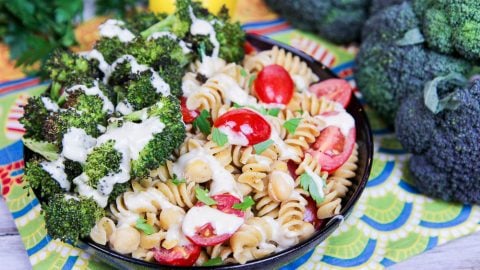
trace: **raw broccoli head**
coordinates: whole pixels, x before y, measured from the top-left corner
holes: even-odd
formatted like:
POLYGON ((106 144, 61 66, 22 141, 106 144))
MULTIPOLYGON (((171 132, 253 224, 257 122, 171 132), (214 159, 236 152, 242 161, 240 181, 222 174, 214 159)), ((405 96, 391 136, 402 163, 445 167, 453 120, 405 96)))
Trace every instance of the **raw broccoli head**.
MULTIPOLYGON (((371 0, 370 9, 370 15, 371 15, 375 14, 384 9, 394 5, 400 4, 404 2, 408 2, 410 0, 371 0)), ((423 0, 425 1, 427 0, 423 0)))
POLYGON ((363 41, 356 59, 356 71, 355 75, 358 85, 368 104, 372 106, 387 123, 393 125, 395 114, 401 102, 411 94, 421 92, 425 83, 433 78, 453 72, 467 74, 472 66, 464 60, 440 54, 430 50, 424 45, 418 31, 418 22, 410 4, 404 3, 390 7, 378 13, 368 20, 364 28, 363 41))
POLYGON ((275 11, 279 13, 282 17, 286 19, 296 27, 308 31, 316 32, 321 36, 333 42, 343 44, 357 41, 360 37, 361 28, 368 17, 369 1, 365 0, 324 0, 320 1, 314 0, 289 1, 277 0, 267 0, 266 3, 275 11))
POLYGON ((46 171, 42 168, 41 162, 45 162, 45 160, 38 158, 32 158, 26 163, 24 179, 29 186, 35 191, 43 198, 48 198, 61 193, 65 192, 61 187, 57 181, 46 171))
POLYGON ((405 149, 413 153, 410 163, 410 169, 418 187, 421 191, 432 196, 448 200, 459 201, 465 203, 480 203, 480 80, 476 80, 470 86, 461 88, 448 87, 439 94, 442 103, 445 97, 449 97, 450 103, 446 108, 436 113, 426 106, 429 102, 419 93, 405 101, 398 111, 395 125, 397 136, 405 149))
MULTIPOLYGON (((23 115, 19 121, 24 127, 26 131, 24 135, 25 138, 30 138, 36 140, 43 140, 44 138, 42 134, 43 124, 47 118, 50 113, 47 109, 41 97, 30 97, 27 104, 23 107, 24 111, 23 115)), ((50 100, 48 99, 50 98, 44 97, 42 98, 50 100)))
POLYGON ((76 243, 81 238, 88 236, 91 230, 99 219, 105 216, 105 212, 103 208, 99 207, 95 201, 91 198, 75 197, 64 194, 57 194, 50 198, 47 204, 42 205, 42 212, 44 216, 47 230, 49 235, 53 238, 57 238, 63 241, 69 241, 76 243))
POLYGON ((87 155, 86 163, 84 165, 84 173, 88 176, 89 182, 88 184, 92 187, 97 188, 97 183, 98 185, 100 179, 110 174, 114 174, 119 172, 120 168, 120 163, 122 159, 122 153, 118 151, 114 148, 115 142, 111 140, 98 146, 94 147, 92 151, 87 155))
POLYGON ((59 51, 55 51, 46 63, 45 69, 49 73, 49 77, 52 81, 50 92, 51 100, 57 101, 61 94, 62 90, 66 87, 77 84, 78 82, 87 78, 101 78, 103 75, 97 67, 96 60, 90 61, 74 53, 59 51))
POLYGON ((152 140, 140 151, 138 159, 132 160, 131 167, 131 173, 133 177, 142 177, 148 174, 148 171, 157 168, 162 165, 174 150, 179 147, 185 138, 185 126, 183 122, 180 107, 180 103, 178 99, 172 96, 168 96, 162 98, 153 106, 138 112, 126 116, 124 120, 131 121, 140 121, 146 111, 149 118, 154 117, 158 117, 159 119, 165 126, 162 132, 155 134, 152 140))
POLYGON ((476 0, 455 1, 447 0, 428 1, 422 0, 414 0, 415 8, 418 9, 417 14, 423 17, 422 25, 426 40, 429 46, 435 50, 443 53, 454 54, 459 54, 469 60, 476 61, 480 61, 480 18, 479 14, 480 6, 480 2, 476 0))

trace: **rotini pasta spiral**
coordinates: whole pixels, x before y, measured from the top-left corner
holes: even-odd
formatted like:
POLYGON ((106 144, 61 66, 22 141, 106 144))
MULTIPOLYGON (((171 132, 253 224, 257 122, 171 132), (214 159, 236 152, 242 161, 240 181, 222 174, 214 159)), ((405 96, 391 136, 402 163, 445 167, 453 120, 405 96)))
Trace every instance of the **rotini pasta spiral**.
POLYGON ((284 229, 289 237, 298 237, 304 239, 311 235, 314 231, 313 224, 303 221, 305 209, 307 202, 300 194, 304 191, 301 189, 297 189, 292 194, 289 199, 282 202, 278 213, 278 219, 284 229))
POLYGON ((280 203, 276 201, 265 191, 260 191, 262 192, 256 192, 253 197, 255 204, 256 216, 262 217, 263 216, 270 216, 274 218, 278 217, 278 212, 280 204, 280 203))
POLYGON ((163 194, 168 200, 171 204, 177 205, 183 208, 187 207, 189 208, 193 207, 196 202, 195 192, 194 191, 196 186, 197 186, 195 182, 183 183, 176 185, 171 181, 165 182, 157 181, 153 186, 163 194))
POLYGON ((348 179, 355 177, 355 172, 359 166, 357 165, 358 159, 358 145, 356 144, 352 153, 348 160, 339 168, 335 171, 328 177, 327 182, 333 182, 334 184, 333 188, 337 192, 338 196, 342 198, 345 197, 349 189, 352 185, 352 182, 348 179))

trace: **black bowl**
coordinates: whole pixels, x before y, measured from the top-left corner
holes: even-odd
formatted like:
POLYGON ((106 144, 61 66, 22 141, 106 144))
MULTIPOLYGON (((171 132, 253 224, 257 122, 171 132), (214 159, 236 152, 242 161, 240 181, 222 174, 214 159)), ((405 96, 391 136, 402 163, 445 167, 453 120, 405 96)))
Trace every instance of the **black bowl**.
MULTIPOLYGON (((359 159, 357 173, 353 181, 354 185, 350 189, 342 206, 340 214, 346 219, 351 212, 355 203, 358 201, 367 183, 372 164, 373 150, 373 143, 370 125, 363 108, 357 98, 353 96, 347 110, 355 118, 357 143, 359 147, 359 159)), ((334 218, 329 220, 323 228, 318 231, 309 239, 292 247, 267 257, 249 262, 242 265, 228 265, 208 267, 214 269, 271 269, 280 267, 294 261, 314 248, 331 234, 341 223, 342 219, 334 218)), ((80 247, 109 265, 119 269, 180 269, 187 268, 191 269, 193 267, 179 267, 163 265, 147 262, 127 256, 123 255, 111 250, 106 246, 100 245, 88 239, 84 239, 79 244, 80 247)), ((337 77, 331 70, 308 55, 301 51, 263 36, 253 35, 249 34, 246 39, 255 47, 260 50, 269 50, 275 45, 298 56, 309 65, 309 66, 320 79, 324 80, 337 77)), ((25 148, 25 157, 27 160, 31 152, 25 148)))

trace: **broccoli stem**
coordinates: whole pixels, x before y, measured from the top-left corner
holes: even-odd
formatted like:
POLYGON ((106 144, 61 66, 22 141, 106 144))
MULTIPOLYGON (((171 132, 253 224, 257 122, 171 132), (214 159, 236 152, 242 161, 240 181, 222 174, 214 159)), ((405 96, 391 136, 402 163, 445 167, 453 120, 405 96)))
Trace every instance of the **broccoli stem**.
POLYGON ((175 20, 175 15, 173 14, 171 14, 163 20, 153 25, 147 29, 141 32, 140 35, 144 38, 146 38, 156 32, 160 32, 169 30, 173 24, 175 20))

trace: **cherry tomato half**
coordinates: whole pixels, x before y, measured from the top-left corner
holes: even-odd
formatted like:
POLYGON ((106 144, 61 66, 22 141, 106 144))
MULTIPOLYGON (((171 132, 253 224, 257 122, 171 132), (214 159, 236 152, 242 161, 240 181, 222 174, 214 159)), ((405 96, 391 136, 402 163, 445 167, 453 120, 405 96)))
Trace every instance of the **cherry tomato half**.
POLYGON ((200 113, 196 110, 189 110, 186 105, 186 99, 185 97, 181 97, 181 110, 183 118, 183 121, 188 124, 188 123, 192 123, 199 114, 200 113))
POLYGON ((257 96, 262 102, 267 103, 284 104, 288 104, 292 98, 294 93, 294 83, 290 75, 286 69, 279 65, 274 64, 274 65, 265 66, 258 74, 257 78, 255 79, 254 86, 255 92, 257 96))
POLYGON ((323 224, 323 220, 318 219, 317 216, 317 209, 315 201, 310 197, 305 197, 307 204, 305 207, 304 216, 303 220, 312 224, 317 231, 321 228, 323 224))
POLYGON ((195 244, 191 244, 186 246, 177 246, 170 249, 160 248, 154 248, 153 250, 155 259, 158 263, 175 266, 191 266, 195 263, 199 256, 201 252, 201 247, 195 244))
POLYGON ((352 127, 349 131, 347 137, 344 136, 339 128, 335 126, 329 126, 322 130, 319 136, 309 152, 311 153, 313 157, 317 159, 321 166, 322 171, 326 171, 330 173, 334 171, 344 164, 347 161, 351 154, 355 145, 356 133, 355 127, 352 127))
POLYGON ((247 40, 244 44, 244 48, 245 54, 250 54, 256 51, 256 48, 249 42, 247 40))
POLYGON ((222 115, 215 121, 214 126, 218 128, 221 127, 228 127, 234 132, 242 134, 246 137, 248 141, 248 145, 254 145, 261 142, 265 141, 269 139, 271 134, 271 128, 269 123, 259 114, 249 109, 242 108, 238 109, 232 110, 222 115))
POLYGON ((347 107, 350 101, 352 94, 352 89, 350 85, 346 80, 340 79, 327 79, 329 80, 322 81, 313 85, 309 87, 310 92, 314 93, 318 97, 325 97, 329 99, 337 102, 341 104, 345 108, 347 107))
MULTIPOLYGON (((228 234, 216 235, 215 230, 210 222, 201 227, 196 229, 195 235, 191 236, 187 236, 191 241, 198 245, 203 246, 213 246, 223 242, 229 239, 233 234, 228 234)), ((238 198, 230 194, 226 193, 212 196, 212 197, 217 203, 211 207, 215 208, 223 212, 228 214, 232 214, 242 218, 246 215, 243 211, 233 208, 233 205, 242 202, 238 198)), ((199 201, 195 206, 202 206, 205 204, 199 201)))

